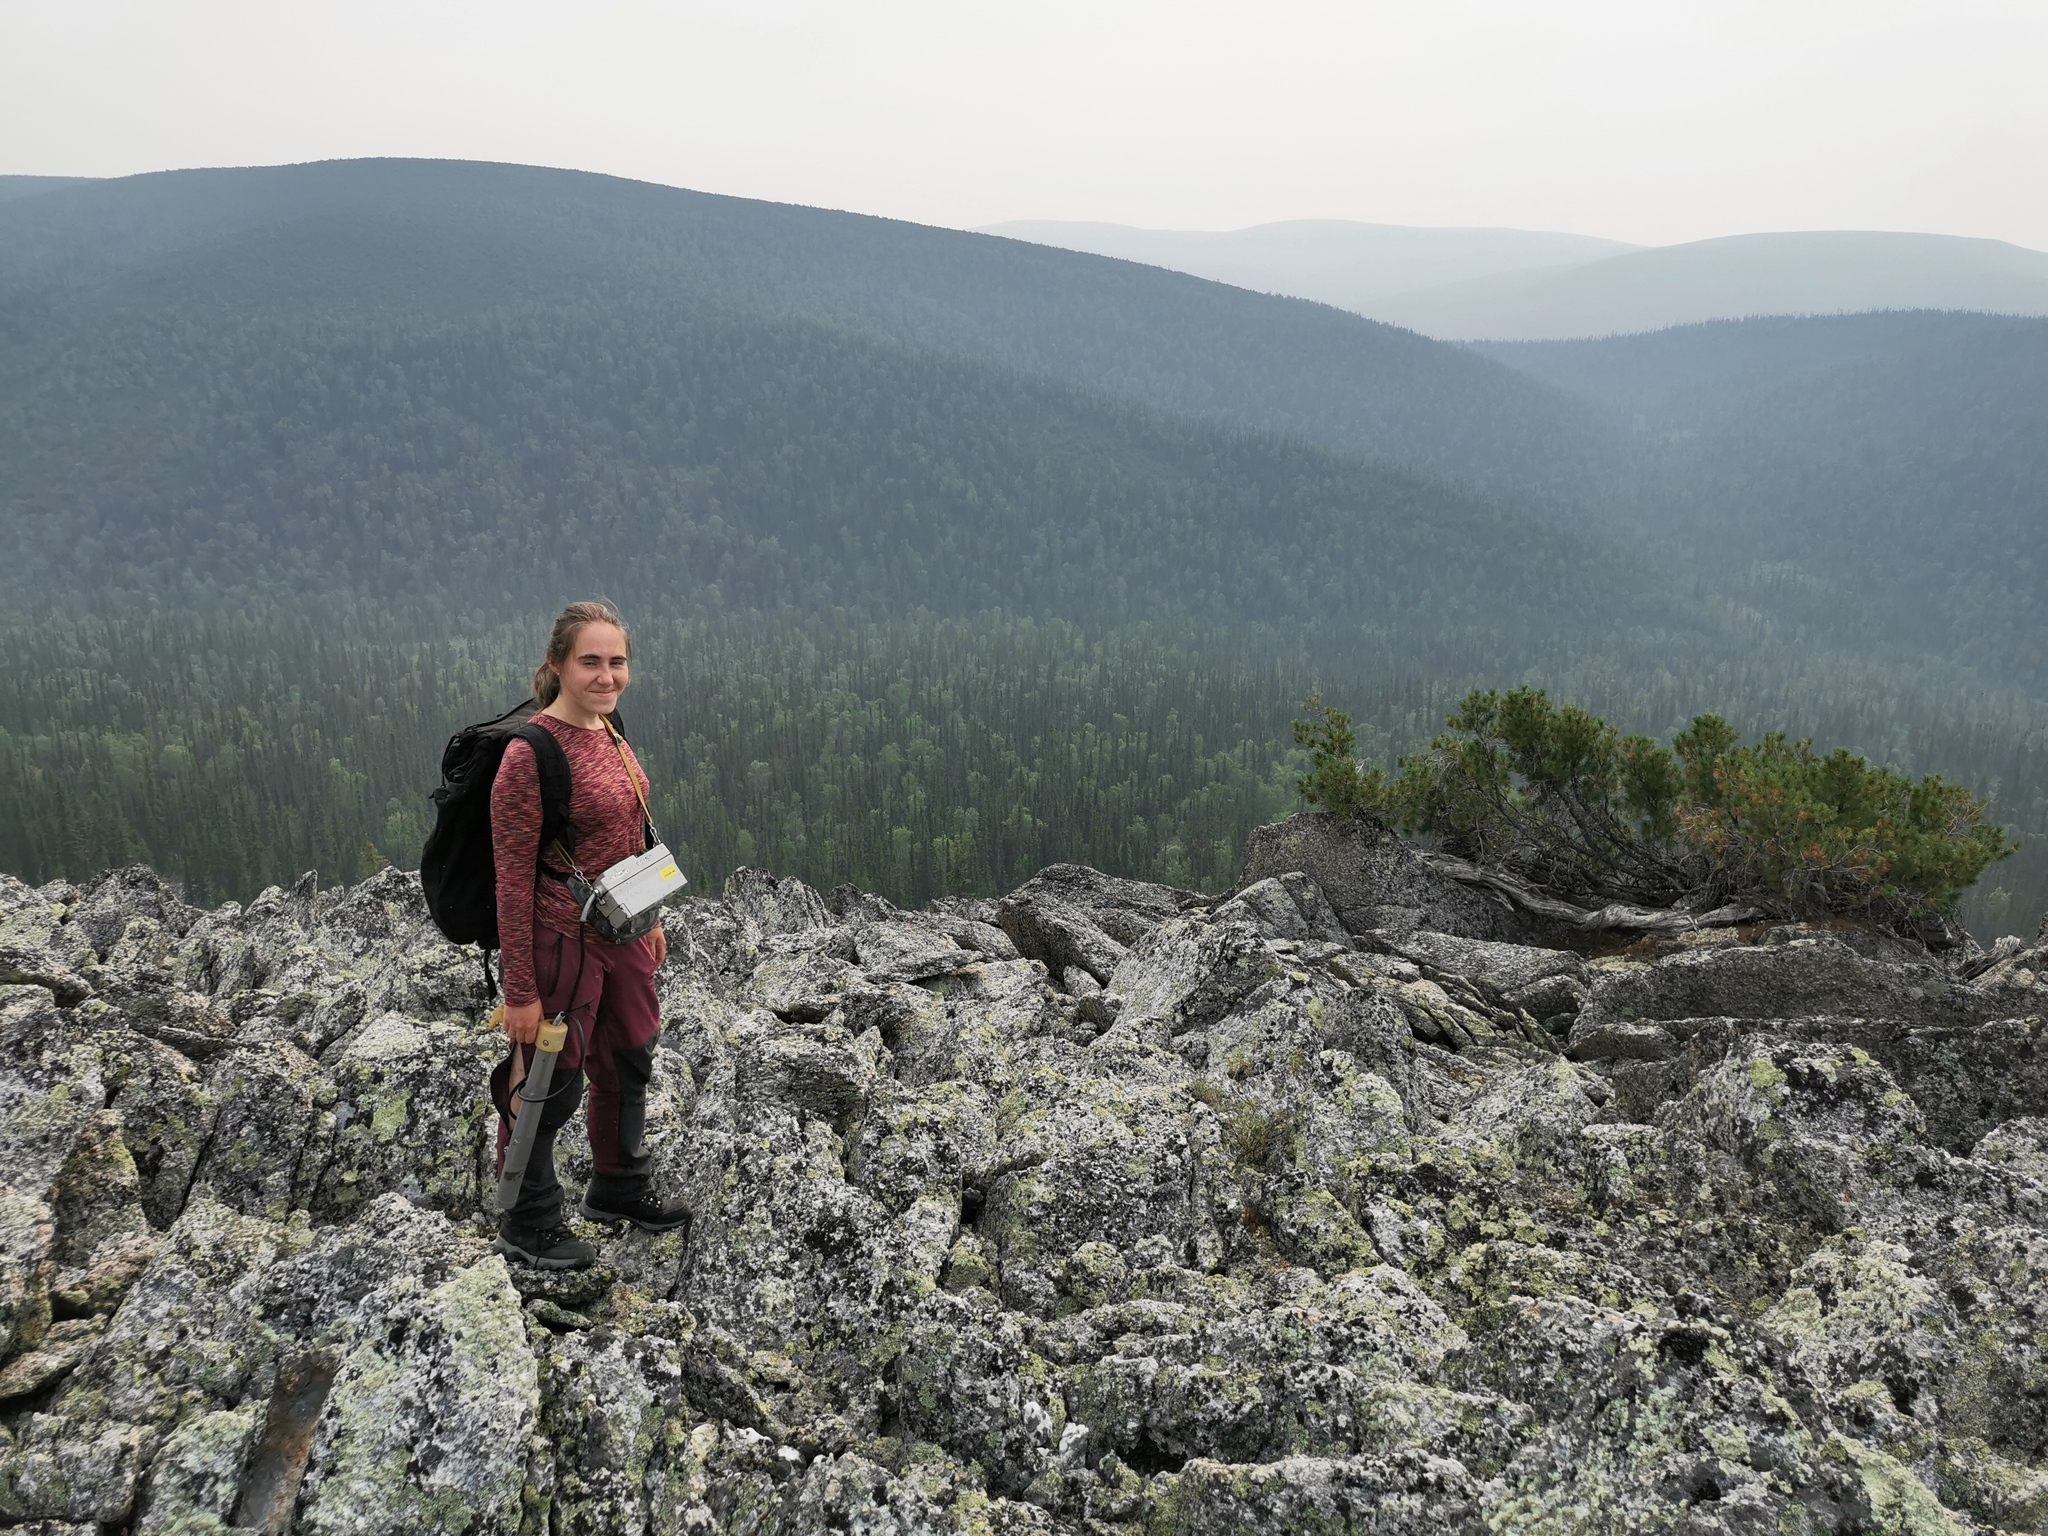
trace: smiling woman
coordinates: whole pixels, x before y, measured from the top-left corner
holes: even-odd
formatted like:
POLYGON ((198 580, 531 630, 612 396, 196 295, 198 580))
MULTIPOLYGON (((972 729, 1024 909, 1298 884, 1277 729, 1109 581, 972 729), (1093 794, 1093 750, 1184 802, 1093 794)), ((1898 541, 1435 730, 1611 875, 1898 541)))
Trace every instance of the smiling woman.
POLYGON ((571 604, 556 620, 533 689, 541 708, 506 747, 490 797, 499 930, 504 959, 504 1026, 512 1048, 492 1077, 502 1165, 514 1120, 515 1095, 531 1064, 543 1015, 568 1027, 555 1071, 561 1075, 546 1098, 515 1203, 500 1216, 499 1251, 546 1268, 584 1267, 597 1252, 565 1224, 552 1140, 576 1108, 583 1076, 591 1082, 586 1118, 594 1170, 580 1210, 589 1219, 667 1231, 688 1221, 688 1210, 656 1188, 642 1140, 660 1014, 653 975, 666 956, 666 938, 657 921, 617 935, 591 925, 589 901, 579 902, 575 885, 583 869, 608 870, 645 854, 656 841, 646 809, 648 781, 612 718, 629 679, 630 641, 620 615, 605 602, 571 604), (569 776, 568 825, 554 836, 543 838, 542 747, 553 737, 569 776))

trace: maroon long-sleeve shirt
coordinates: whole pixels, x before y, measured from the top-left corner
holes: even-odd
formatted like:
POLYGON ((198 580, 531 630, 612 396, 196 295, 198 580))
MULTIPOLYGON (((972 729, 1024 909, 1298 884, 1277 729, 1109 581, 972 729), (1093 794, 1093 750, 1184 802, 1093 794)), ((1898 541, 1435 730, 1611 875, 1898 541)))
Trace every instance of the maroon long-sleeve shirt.
MULTIPOLYGON (((581 923, 578 905, 565 882, 537 875, 541 813, 538 771, 531 745, 515 737, 507 746, 490 797, 504 991, 507 1005, 523 1005, 539 1000, 533 969, 535 927, 602 943, 595 932, 581 923)), ((594 880, 603 870, 644 850, 641 807, 633 779, 644 794, 649 784, 628 745, 625 763, 605 728, 584 729, 543 713, 532 717, 562 743, 572 775, 570 821, 576 832, 574 857, 585 874, 594 880)), ((566 870, 558 858, 549 857, 550 867, 566 870)))

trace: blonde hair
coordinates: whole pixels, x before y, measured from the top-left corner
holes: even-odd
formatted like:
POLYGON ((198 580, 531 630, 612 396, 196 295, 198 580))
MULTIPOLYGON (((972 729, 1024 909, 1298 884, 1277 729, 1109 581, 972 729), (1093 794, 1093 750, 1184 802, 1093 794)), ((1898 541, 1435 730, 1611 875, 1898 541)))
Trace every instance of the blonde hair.
POLYGON ((618 628, 626 640, 627 652, 630 656, 630 636, 618 612, 606 601, 590 600, 569 604, 556 618, 551 629, 544 662, 536 670, 533 677, 533 695, 539 706, 546 707, 558 697, 560 689, 559 667, 567 661, 577 635, 583 627, 596 623, 608 624, 618 628))

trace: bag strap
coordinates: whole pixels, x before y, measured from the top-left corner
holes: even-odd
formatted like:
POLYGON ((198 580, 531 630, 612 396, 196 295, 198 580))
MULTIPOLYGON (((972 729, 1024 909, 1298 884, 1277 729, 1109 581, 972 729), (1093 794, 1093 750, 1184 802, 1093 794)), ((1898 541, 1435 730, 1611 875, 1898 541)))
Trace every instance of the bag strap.
MULTIPOLYGON (((512 733, 527 742, 535 757, 542 813, 539 846, 543 854, 551 847, 572 870, 576 867, 571 851, 575 842, 575 832, 569 816, 573 788, 572 775, 566 753, 559 740, 544 725, 529 719, 512 733)), ((543 873, 555 874, 542 863, 538 865, 543 873)))
POLYGON ((623 734, 606 717, 605 726, 641 807, 647 833, 647 845, 652 848, 660 839, 633 763, 626 756, 623 734))

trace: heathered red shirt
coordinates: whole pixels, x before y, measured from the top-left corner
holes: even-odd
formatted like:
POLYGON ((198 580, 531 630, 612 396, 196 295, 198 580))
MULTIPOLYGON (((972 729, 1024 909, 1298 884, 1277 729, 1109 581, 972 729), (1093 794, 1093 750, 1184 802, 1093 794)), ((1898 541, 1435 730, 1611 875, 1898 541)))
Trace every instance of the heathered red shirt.
MULTIPOLYGON (((509 1006, 538 1001, 534 970, 535 927, 595 942, 604 942, 580 920, 579 907, 565 882, 536 875, 541 817, 538 771, 531 745, 517 737, 508 743, 490 796, 504 993, 509 1006)), ((605 728, 584 729, 543 713, 532 717, 561 741, 572 773, 570 820, 576 834, 574 857, 585 874, 593 880, 613 864, 644 851, 641 805, 618 750, 605 728)), ((628 745, 625 756, 643 794, 649 785, 628 745)), ((557 858, 549 857, 549 866, 567 871, 557 858)))

